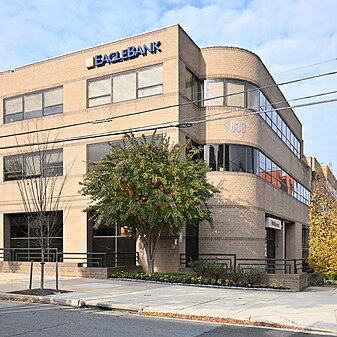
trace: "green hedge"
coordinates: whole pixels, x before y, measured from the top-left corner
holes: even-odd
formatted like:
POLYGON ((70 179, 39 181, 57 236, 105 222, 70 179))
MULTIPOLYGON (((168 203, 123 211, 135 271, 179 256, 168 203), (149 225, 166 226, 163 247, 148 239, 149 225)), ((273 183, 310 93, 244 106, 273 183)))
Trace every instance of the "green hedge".
POLYGON ((226 271, 221 264, 215 265, 216 263, 212 262, 211 264, 199 263, 193 263, 193 268, 196 274, 190 273, 161 273, 157 272, 150 274, 143 272, 118 272, 111 275, 112 278, 116 278, 133 279, 155 281, 172 283, 193 284, 199 284, 225 286, 248 287, 268 288, 285 289, 284 285, 270 284, 264 283, 266 279, 266 274, 264 270, 258 269, 250 269, 238 271, 226 271))

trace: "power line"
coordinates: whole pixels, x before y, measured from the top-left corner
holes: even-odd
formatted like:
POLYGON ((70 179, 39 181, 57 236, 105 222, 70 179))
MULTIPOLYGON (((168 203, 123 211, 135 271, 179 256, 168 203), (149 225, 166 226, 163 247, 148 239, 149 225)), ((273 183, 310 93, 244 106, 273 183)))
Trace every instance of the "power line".
MULTIPOLYGON (((135 116, 155 111, 157 111, 184 106, 192 104, 196 104, 207 101, 214 100, 214 99, 228 97, 258 90, 264 89, 268 89, 276 87, 290 84, 322 77, 329 76, 337 74, 337 71, 332 71, 334 72, 323 73, 288 81, 283 82, 276 84, 266 86, 242 91, 213 97, 204 99, 200 99, 192 101, 180 103, 173 104, 155 108, 143 110, 126 114, 119 116, 113 116, 102 119, 97 120, 80 122, 59 126, 51 127, 43 129, 34 130, 19 132, 14 134, 0 135, 0 139, 11 137, 15 136, 16 137, 24 135, 32 134, 40 132, 46 132, 73 127, 91 124, 96 124, 110 122, 117 119, 135 116)), ((284 103, 288 103, 285 100, 284 103)))
MULTIPOLYGON (((118 130, 96 134, 79 136, 71 137, 63 139, 58 139, 39 142, 34 143, 20 144, 4 146, 0 147, 0 150, 4 150, 16 148, 20 148, 29 146, 31 147, 43 145, 64 143, 66 142, 83 140, 88 139, 92 139, 110 136, 115 136, 120 135, 131 132, 141 132, 152 131, 171 128, 187 128, 192 126, 195 124, 199 124, 214 121, 224 120, 236 117, 242 118, 243 117, 260 114, 260 111, 256 111, 252 112, 215 118, 210 118, 206 117, 198 120, 191 120, 190 122, 172 121, 145 126, 118 130)), ((322 104, 337 102, 337 98, 333 99, 313 102, 286 107, 279 108, 278 110, 284 110, 312 106, 322 104)), ((263 111, 266 112, 270 112, 275 109, 263 111)), ((228 113, 228 111, 225 111, 221 114, 228 113)), ((219 115, 220 113, 216 114, 219 115)))
POLYGON ((298 67, 276 73, 273 74, 273 76, 294 71, 307 68, 314 66, 321 65, 321 64, 328 63, 332 61, 336 61, 337 59, 337 58, 334 58, 330 59, 323 61, 307 65, 298 67))

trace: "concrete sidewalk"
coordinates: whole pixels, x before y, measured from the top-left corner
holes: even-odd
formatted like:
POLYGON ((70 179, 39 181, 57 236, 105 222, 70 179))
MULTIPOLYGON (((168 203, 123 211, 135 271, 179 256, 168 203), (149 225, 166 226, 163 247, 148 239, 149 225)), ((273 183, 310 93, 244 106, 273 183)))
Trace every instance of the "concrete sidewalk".
MULTIPOLYGON (((118 310, 175 313, 189 315, 209 316, 281 324, 330 332, 337 336, 337 287, 328 286, 324 287, 311 287, 303 292, 292 292, 268 290, 259 290, 229 289, 165 284, 114 280, 102 280, 78 278, 60 277, 59 289, 71 291, 71 293, 57 294, 38 298, 42 301, 52 303, 77 307, 86 306, 93 306, 118 310)), ((12 296, 17 299, 20 295, 9 295, 8 292, 27 289, 29 284, 29 275, 0 273, 0 296, 2 300, 12 296)), ((55 280, 47 276, 45 288, 55 288, 55 280)), ((34 277, 33 288, 39 288, 39 277, 34 277)))

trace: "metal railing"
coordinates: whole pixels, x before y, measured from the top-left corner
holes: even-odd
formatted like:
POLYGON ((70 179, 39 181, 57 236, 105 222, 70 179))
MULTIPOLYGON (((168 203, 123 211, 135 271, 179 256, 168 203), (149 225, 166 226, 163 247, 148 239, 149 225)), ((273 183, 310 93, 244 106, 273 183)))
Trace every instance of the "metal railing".
MULTIPOLYGON (((139 252, 118 252, 114 253, 98 252, 59 252, 57 248, 48 248, 45 253, 45 262, 55 262, 76 261, 80 266, 93 267, 110 267, 139 265, 139 252)), ((42 252, 40 248, 0 248, 0 261, 37 261, 37 262, 41 261, 42 252)))
POLYGON ((180 254, 180 264, 185 264, 186 267, 189 267, 191 263, 192 262, 196 260, 204 260, 216 262, 223 263, 226 270, 228 269, 232 270, 235 269, 236 263, 236 254, 210 254, 204 253, 202 254, 180 254))
POLYGON ((256 268, 263 269, 268 273, 276 273, 291 274, 304 273, 309 271, 308 265, 306 259, 298 259, 260 258, 237 258, 236 254, 227 254, 210 253, 206 254, 180 254, 180 264, 184 265, 187 267, 189 267, 192 261, 200 260, 204 260, 216 262, 223 263, 225 271, 230 270, 235 271, 239 269, 241 270, 248 269, 252 269, 256 268))

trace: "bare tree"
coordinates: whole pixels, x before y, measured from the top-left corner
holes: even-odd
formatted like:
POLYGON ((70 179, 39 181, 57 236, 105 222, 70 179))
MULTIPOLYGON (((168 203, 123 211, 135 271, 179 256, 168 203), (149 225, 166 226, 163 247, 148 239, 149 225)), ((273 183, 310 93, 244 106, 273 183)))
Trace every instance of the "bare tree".
MULTIPOLYGON (((27 224, 27 232, 28 242, 33 238, 39 249, 41 249, 41 273, 40 288, 44 289, 44 263, 49 259, 50 253, 50 249, 53 239, 59 235, 62 230, 63 218, 67 215, 63 212, 69 211, 70 198, 62 198, 62 193, 68 178, 71 167, 63 168, 63 152, 62 148, 56 148, 49 138, 49 134, 41 140, 37 133, 32 140, 31 138, 22 151, 18 141, 19 154, 5 158, 8 160, 7 166, 7 170, 13 177, 9 179, 15 179, 21 196, 23 209, 27 224)), ((28 243, 28 253, 31 245, 28 243)))

